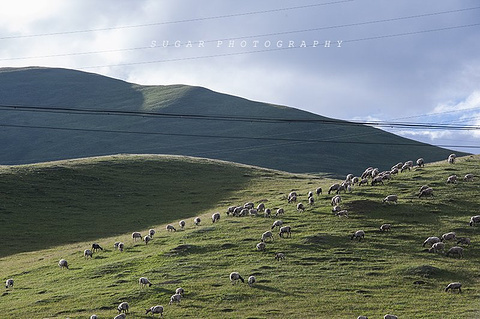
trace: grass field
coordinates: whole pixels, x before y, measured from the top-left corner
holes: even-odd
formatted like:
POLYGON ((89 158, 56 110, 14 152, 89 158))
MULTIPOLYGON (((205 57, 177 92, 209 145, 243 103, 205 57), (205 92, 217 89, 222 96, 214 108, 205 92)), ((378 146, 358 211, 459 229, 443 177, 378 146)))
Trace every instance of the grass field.
MULTIPOLYGON (((14 289, 5 289, 0 298, 2 318, 87 318, 95 312, 100 318, 113 318, 121 300, 130 303, 129 318, 148 318, 144 309, 159 304, 165 306, 165 318, 355 318, 361 314, 380 319, 388 312, 401 318, 479 318, 480 276, 478 272, 480 228, 467 225, 471 216, 479 214, 480 172, 480 156, 461 157, 455 164, 431 163, 396 176, 384 186, 356 186, 352 193, 342 194, 342 207, 349 210, 349 218, 338 218, 331 211, 330 196, 325 191, 333 181, 310 175, 297 175, 222 162, 189 158, 153 156, 112 156, 99 158, 21 166, 2 167, 0 171, 0 217, 3 227, 0 266, 1 279, 14 278, 14 289), (292 227, 292 237, 283 239, 276 234, 273 242, 267 242, 265 253, 254 249, 263 232, 270 229, 274 219, 261 216, 232 217, 225 214, 227 206, 243 204, 248 201, 263 202, 270 208, 284 207, 286 211, 280 219, 292 227), (426 252, 422 244, 426 237, 439 235, 454 230, 458 237, 470 237, 473 244, 464 247, 464 258, 455 258, 426 252), (307 192, 320 186, 324 189, 314 205, 301 212, 285 200, 292 189, 299 193, 299 201, 306 203, 307 192), (258 281, 253 287, 240 283, 232 286, 228 277, 231 271, 238 271, 245 279, 254 274, 258 281), (132 231, 146 232, 151 226, 158 231, 149 244, 133 241, 130 236, 132 231), (92 259, 84 259, 83 250, 91 247, 92 242, 97 242, 106 249, 94 254, 92 259), (169 298, 180 285, 186 292, 180 304, 168 305, 169 298), (434 188, 435 197, 419 199, 416 194, 424 183, 434 188), (464 285, 462 294, 444 292, 445 285, 458 280, 464 285), (170 233, 165 230, 165 223, 177 224, 183 217, 187 222, 185 229, 170 233), (351 241, 349 235, 359 228, 366 232, 365 241, 351 241), (383 204, 382 199, 389 194, 398 194, 398 204, 383 204), (154 284, 142 289, 137 280, 144 275, 154 284), (61 270, 56 264, 62 258, 69 260, 70 270, 61 270), (113 249, 114 241, 123 241, 127 247, 123 253, 113 249), (457 174, 461 180, 456 184, 446 184, 447 176, 457 174), (220 221, 212 225, 210 215, 218 210, 222 215, 220 221), (378 229, 382 223, 392 223, 392 231, 383 233, 378 229), (465 182, 461 179, 468 172, 476 175, 474 182, 465 182), (275 252, 284 252, 287 258, 281 262, 274 259, 275 252), (193 216, 202 216, 202 225, 193 226, 193 216)), ((449 241, 447 248, 457 244, 449 241)))

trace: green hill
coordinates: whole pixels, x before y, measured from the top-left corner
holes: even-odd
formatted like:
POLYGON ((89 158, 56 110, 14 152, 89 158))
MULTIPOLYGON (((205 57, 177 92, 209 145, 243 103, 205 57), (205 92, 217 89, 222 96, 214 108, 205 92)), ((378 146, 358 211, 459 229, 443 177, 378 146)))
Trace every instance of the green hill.
MULTIPOLYGON (((115 156, 29 165, 0 167, 0 218, 4 227, 0 265, 2 279, 13 278, 16 285, 0 294, 3 318, 87 318, 95 312, 100 318, 114 318, 119 302, 126 301, 130 304, 129 318, 148 318, 144 309, 159 304, 165 306, 165 318, 355 318, 360 315, 381 319, 388 312, 402 318, 479 318, 478 302, 480 253, 477 248, 480 239, 479 228, 467 225, 471 216, 478 215, 480 183, 480 156, 461 157, 452 166, 443 161, 404 172, 381 186, 355 186, 352 193, 342 193, 341 207, 349 211, 349 218, 339 218, 332 213, 329 194, 315 195, 315 204, 300 212, 286 200, 287 194, 294 189, 299 195, 298 201, 306 204, 307 192, 321 186, 325 191, 333 181, 309 175, 300 175, 202 159, 148 155, 144 156, 115 156), (464 245, 463 259, 426 252, 422 244, 428 236, 437 236, 450 231, 471 239, 471 245, 464 245), (256 216, 235 217, 224 214, 228 206, 242 204, 248 201, 263 202, 269 208, 285 208, 285 214, 275 218, 256 216), (291 238, 280 238, 274 230, 274 240, 266 242, 266 252, 257 251, 255 247, 264 231, 270 230, 274 219, 281 219, 293 228, 291 238), (251 288, 245 283, 231 284, 228 275, 235 270, 245 277, 256 275, 257 283, 251 288), (158 231, 150 243, 134 242, 130 235, 133 230, 145 234, 150 227, 158 231), (92 242, 97 242, 105 248, 90 259, 83 258, 83 250, 91 247, 92 242), (186 293, 180 304, 168 305, 169 299, 177 287, 183 287, 186 293), (418 198, 418 188, 426 183, 434 188, 434 197, 418 198), (445 293, 444 287, 455 280, 463 283, 462 293, 445 293), (186 219, 186 229, 169 232, 164 229, 167 222, 177 226, 180 219, 186 219), (367 233, 362 241, 350 240, 349 235, 361 228, 367 233), (390 194, 398 194, 398 204, 383 204, 381 199, 390 194), (153 285, 142 289, 137 282, 140 276, 148 277, 153 285), (62 257, 70 262, 70 270, 61 269, 56 265, 62 257), (446 178, 454 173, 459 176, 458 184, 446 184, 446 178), (210 215, 217 211, 221 212, 220 222, 212 224, 210 215), (379 226, 385 223, 393 225, 391 232, 379 232, 379 226), (125 242, 125 251, 113 250, 115 241, 125 242), (279 261, 274 259, 275 252, 285 252, 286 259, 279 261), (462 181, 467 172, 476 175, 472 182, 462 181), (202 223, 198 226, 193 225, 193 216, 202 216, 202 223)), ((446 243, 447 249, 457 244, 452 241, 446 243)))
POLYGON ((406 139, 371 127, 359 125, 353 126, 344 121, 337 121, 293 108, 256 102, 216 92, 203 88, 180 85, 162 86, 141 86, 94 74, 71 70, 33 67, 29 68, 0 68, 0 106, 19 106, 36 107, 29 110, 0 107, 1 116, 0 129, 0 164, 25 164, 56 160, 124 153, 135 154, 169 154, 211 158, 293 172, 320 172, 334 174, 344 174, 348 172, 360 172, 368 166, 388 168, 399 161, 415 160, 421 156, 428 162, 438 161, 447 157, 451 151, 406 139), (162 113, 162 116, 132 114, 132 112, 162 113), (64 108, 64 112, 48 112, 48 108, 64 108))

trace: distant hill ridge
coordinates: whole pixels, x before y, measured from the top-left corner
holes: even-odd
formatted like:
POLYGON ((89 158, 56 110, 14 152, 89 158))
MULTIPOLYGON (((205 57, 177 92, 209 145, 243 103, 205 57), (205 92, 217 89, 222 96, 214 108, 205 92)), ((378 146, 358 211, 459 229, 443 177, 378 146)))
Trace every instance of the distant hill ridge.
MULTIPOLYGON (((0 68, 0 105, 13 105, 92 110, 103 110, 137 112, 157 112, 187 116, 128 116, 124 114, 107 114, 72 112, 49 112, 37 110, 24 111, 1 108, 0 133, 0 164, 21 164, 84 157, 123 153, 136 154, 169 154, 213 158, 292 172, 319 172, 337 175, 347 172, 358 173, 368 166, 387 168, 398 162, 424 157, 427 163, 446 158, 451 151, 400 137, 368 126, 348 125, 344 121, 334 124, 318 122, 241 121, 231 120, 236 117, 272 119, 333 120, 321 116, 289 107, 256 102, 202 88, 182 85, 154 86, 143 86, 95 74, 73 70, 53 68, 30 67, 26 68, 0 68), (227 119, 197 118, 190 115, 227 117, 227 119)), ((466 153, 457 153, 460 157, 466 153)))

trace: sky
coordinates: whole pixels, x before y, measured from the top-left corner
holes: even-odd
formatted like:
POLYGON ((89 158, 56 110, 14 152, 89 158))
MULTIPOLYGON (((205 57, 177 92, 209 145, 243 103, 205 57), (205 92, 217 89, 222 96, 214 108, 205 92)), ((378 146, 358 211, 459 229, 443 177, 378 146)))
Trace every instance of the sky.
POLYGON ((252 100, 293 107, 324 116, 351 121, 425 124, 418 127, 393 125, 382 128, 398 135, 460 151, 480 154, 480 3, 475 0, 404 0, 400 1, 368 0, 257 0, 232 1, 228 0, 103 0, 49 0, 37 1, 18 0, 3 2, 0 14, 0 67, 40 66, 69 68, 96 73, 138 84, 149 85, 185 84, 199 86, 252 100))

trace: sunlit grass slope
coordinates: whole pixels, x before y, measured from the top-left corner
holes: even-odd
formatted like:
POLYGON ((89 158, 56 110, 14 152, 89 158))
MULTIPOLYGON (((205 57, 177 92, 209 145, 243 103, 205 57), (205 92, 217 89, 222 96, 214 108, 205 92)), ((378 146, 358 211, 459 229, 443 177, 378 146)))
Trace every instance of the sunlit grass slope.
MULTIPOLYGON (((332 182, 314 176, 296 175, 231 164, 193 159, 120 156, 77 161, 2 168, 1 209, 3 244, 8 246, 0 260, 1 279, 13 278, 16 286, 1 293, 2 316, 6 318, 86 318, 95 312, 101 318, 113 318, 121 300, 130 303, 130 318, 146 318, 145 308, 159 304, 165 306, 165 318, 355 318, 361 314, 380 319, 388 312, 401 318, 480 318, 479 301, 480 228, 468 226, 470 216, 479 214, 480 172, 480 157, 461 157, 455 164, 431 163, 396 176, 384 186, 356 186, 352 193, 342 194, 342 207, 349 210, 349 218, 338 218, 331 211, 330 196, 325 191, 332 182), (264 202, 268 208, 285 207, 285 214, 279 218, 293 229, 291 238, 280 239, 276 231, 274 242, 267 242, 265 252, 256 251, 255 246, 263 232, 270 229, 274 219, 261 216, 232 217, 224 214, 228 206, 242 204, 248 201, 264 202), (458 237, 470 237, 472 244, 464 247, 464 258, 456 258, 425 252, 422 244, 427 236, 438 236, 449 231, 455 231, 458 237), (295 205, 287 203, 286 196, 292 190, 299 192, 299 201, 306 204, 307 192, 321 186, 324 190, 313 207, 307 206, 306 212, 297 212, 295 205), (236 270, 246 278, 254 274, 258 281, 253 287, 240 283, 232 286, 227 276, 236 270), (146 232, 151 226, 158 231, 149 244, 133 241, 130 236, 132 231, 146 232), (92 242, 99 242, 105 249, 87 260, 83 256, 83 250, 91 247, 92 242), (169 298, 180 285, 187 291, 180 304, 168 305, 169 298), (455 280, 463 283, 463 294, 443 292, 445 285, 455 280), (434 188, 435 197, 418 199, 417 190, 426 183, 434 188), (168 233, 165 229, 166 222, 176 226, 182 217, 187 221, 186 229, 168 233), (349 235, 359 228, 366 232, 365 241, 351 241, 349 235), (398 204, 383 204, 382 199, 389 194, 398 194, 398 204), (151 287, 141 288, 137 280, 144 275, 154 283, 151 287), (70 270, 61 270, 56 264, 61 257, 70 262, 70 270), (123 241, 126 247, 124 253, 113 249, 114 241, 123 241), (212 225, 210 215, 218 210, 222 215, 220 221, 212 225), (446 184, 446 178, 455 173, 460 179, 457 184, 446 184), (392 231, 383 233, 378 229, 382 223, 392 223, 392 231), (463 182, 462 177, 469 172, 475 174, 474 182, 463 182), (287 258, 281 262, 274 259, 275 252, 284 252, 287 258), (193 225, 193 216, 202 216, 202 222, 198 227, 193 225), (16 253, 28 249, 30 244, 39 251, 16 253), (50 211, 59 212, 41 220, 50 211), (48 239, 48 245, 35 244, 48 239)), ((449 241, 447 248, 457 244, 449 241)))

